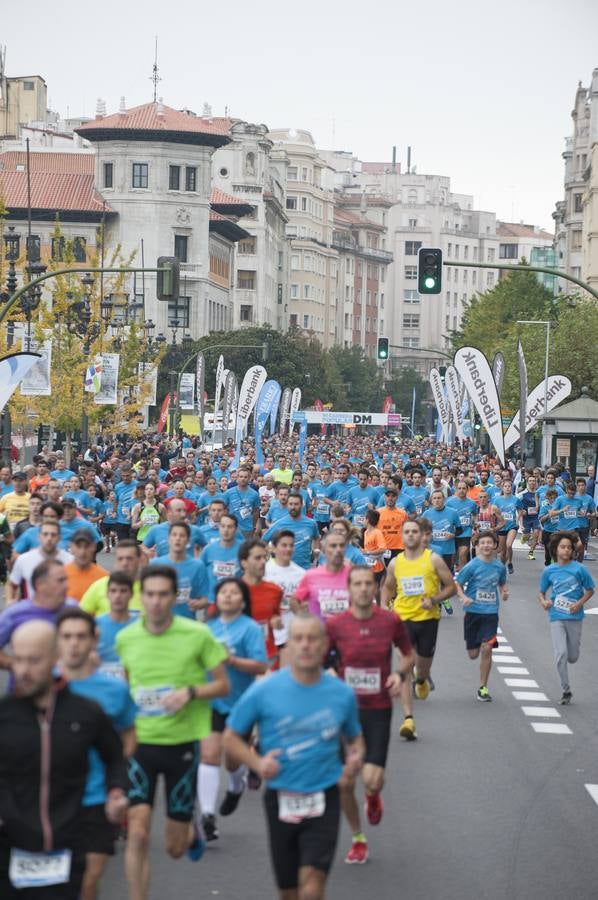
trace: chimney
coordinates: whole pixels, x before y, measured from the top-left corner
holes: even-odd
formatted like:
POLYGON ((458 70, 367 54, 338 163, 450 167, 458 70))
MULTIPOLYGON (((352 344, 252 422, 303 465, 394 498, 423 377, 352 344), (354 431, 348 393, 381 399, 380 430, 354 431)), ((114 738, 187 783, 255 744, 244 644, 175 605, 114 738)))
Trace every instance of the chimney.
POLYGON ((101 98, 97 98, 96 109, 96 119, 102 119, 106 114, 106 102, 101 98))
POLYGON ((127 113, 126 105, 125 100, 125 96, 121 95, 120 99, 119 114, 122 115, 126 115, 127 113))
POLYGON ((164 118, 165 112, 163 102, 163 97, 159 97, 156 106, 156 115, 160 118, 164 118))

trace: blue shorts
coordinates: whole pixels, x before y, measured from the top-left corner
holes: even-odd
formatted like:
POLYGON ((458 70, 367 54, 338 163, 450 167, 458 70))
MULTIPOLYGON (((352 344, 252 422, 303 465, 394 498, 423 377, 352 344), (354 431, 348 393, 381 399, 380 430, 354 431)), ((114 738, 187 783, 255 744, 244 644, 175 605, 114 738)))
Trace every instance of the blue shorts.
POLYGON ((466 612, 464 618, 464 636, 467 650, 478 649, 482 643, 489 643, 496 647, 497 641, 498 615, 497 613, 490 614, 466 612))
POLYGON ((539 518, 535 517, 529 518, 524 516, 523 521, 523 533, 528 534, 532 532, 540 529, 539 518))

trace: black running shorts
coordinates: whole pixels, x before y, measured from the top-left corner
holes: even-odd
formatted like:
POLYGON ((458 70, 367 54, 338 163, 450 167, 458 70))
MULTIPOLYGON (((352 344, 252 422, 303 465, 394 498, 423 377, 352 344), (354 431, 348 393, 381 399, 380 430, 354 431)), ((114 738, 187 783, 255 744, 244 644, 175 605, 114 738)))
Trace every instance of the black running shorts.
POLYGON ((384 768, 386 763, 391 731, 392 707, 380 709, 360 709, 359 716, 366 748, 364 762, 384 768))
POLYGON ((466 612, 464 618, 464 635, 467 650, 474 650, 480 648, 482 643, 489 643, 495 646, 497 645, 498 614, 483 614, 471 612, 466 612))
POLYGON ((264 794, 264 804, 268 826, 271 860, 279 890, 290 890, 298 887, 298 869, 306 865, 327 873, 331 868, 336 848, 340 821, 340 801, 338 787, 335 785, 325 790, 326 806, 322 816, 294 824, 280 821, 278 815, 278 792, 268 788, 264 794))
POLYGON ((104 804, 82 807, 79 817, 78 823, 81 845, 86 853, 102 854, 112 856, 115 852, 116 827, 107 819, 104 804))
POLYGON ((188 822, 192 819, 196 793, 196 783, 198 763, 198 742, 172 745, 139 744, 128 762, 129 790, 128 795, 131 806, 143 804, 153 805, 158 776, 163 774, 165 781, 167 815, 169 819, 181 822, 188 822))
POLYGON ((428 619, 419 621, 404 620, 412 644, 418 656, 424 658, 432 658, 435 652, 437 637, 439 619, 428 619))

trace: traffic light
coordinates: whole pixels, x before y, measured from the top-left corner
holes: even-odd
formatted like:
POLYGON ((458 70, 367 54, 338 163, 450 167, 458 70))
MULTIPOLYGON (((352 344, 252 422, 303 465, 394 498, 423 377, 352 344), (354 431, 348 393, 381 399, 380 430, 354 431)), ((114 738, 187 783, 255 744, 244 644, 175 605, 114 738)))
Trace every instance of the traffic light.
POLYGON ((174 257, 158 257, 157 268, 164 271, 157 271, 157 298, 161 301, 170 301, 179 299, 180 281, 180 262, 178 258, 174 257))
POLYGON ((421 294, 437 294, 441 292, 442 278, 442 250, 437 248, 420 248, 418 256, 418 292, 421 294))
POLYGON ((386 361, 389 357, 389 339, 386 337, 379 337, 377 345, 377 356, 378 360, 386 361))

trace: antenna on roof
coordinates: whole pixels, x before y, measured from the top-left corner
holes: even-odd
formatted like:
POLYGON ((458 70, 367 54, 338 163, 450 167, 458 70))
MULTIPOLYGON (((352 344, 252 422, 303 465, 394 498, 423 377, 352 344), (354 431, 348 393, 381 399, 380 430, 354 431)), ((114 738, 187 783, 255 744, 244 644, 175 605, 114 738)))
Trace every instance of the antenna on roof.
POLYGON ((153 93, 153 101, 156 102, 157 100, 157 93, 158 83, 162 80, 158 73, 158 37, 156 34, 155 39, 155 55, 154 62, 152 70, 152 75, 149 80, 152 80, 154 86, 153 93))

